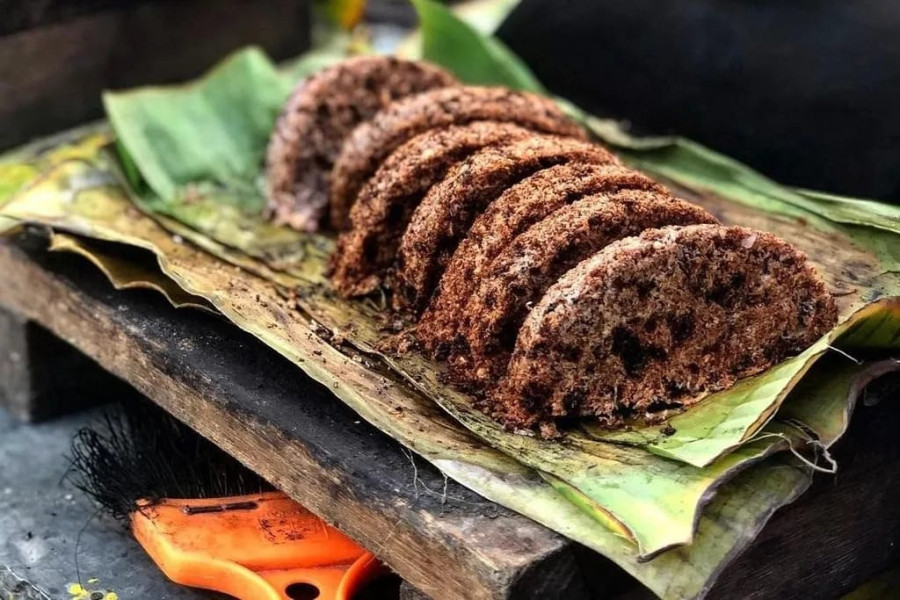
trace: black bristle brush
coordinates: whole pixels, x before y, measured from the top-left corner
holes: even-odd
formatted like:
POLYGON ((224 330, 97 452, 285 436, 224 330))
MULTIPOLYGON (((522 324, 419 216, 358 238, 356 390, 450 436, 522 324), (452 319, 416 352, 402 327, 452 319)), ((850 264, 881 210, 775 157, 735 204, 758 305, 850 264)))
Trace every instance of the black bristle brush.
POLYGON ((129 525, 132 532, 161 570, 176 583, 222 592, 243 600, 283 600, 300 597, 347 600, 386 571, 375 557, 296 503, 222 450, 149 402, 132 401, 107 411, 99 426, 80 429, 72 440, 70 478, 74 485, 98 502, 104 511, 129 525))

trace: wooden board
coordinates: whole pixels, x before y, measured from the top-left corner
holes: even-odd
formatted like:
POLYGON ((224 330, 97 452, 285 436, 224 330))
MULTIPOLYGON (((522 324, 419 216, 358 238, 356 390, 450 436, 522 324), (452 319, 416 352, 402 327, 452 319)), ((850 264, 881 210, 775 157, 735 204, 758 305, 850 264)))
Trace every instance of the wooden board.
MULTIPOLYGON (((437 598, 637 598, 650 594, 606 560, 447 481, 439 473, 366 424, 327 391, 269 349, 221 319, 195 311, 176 311, 150 292, 116 292, 81 258, 46 253, 44 240, 31 234, 0 245, 0 305, 40 324, 73 345, 317 513, 378 554, 412 584, 437 598)), ((900 402, 893 401, 897 390, 886 387, 867 398, 882 400, 878 407, 860 407, 850 434, 836 452, 842 466, 838 477, 823 476, 800 501, 777 514, 746 553, 725 569, 711 598, 836 598, 900 560, 900 445, 895 441, 900 422, 900 402)))
POLYGON ((451 482, 368 425, 297 368, 224 320, 196 311, 177 312, 151 293, 115 293, 91 266, 79 258, 46 254, 44 240, 32 238, 22 247, 0 244, 0 304, 40 323, 75 346, 308 507, 383 558, 407 580, 432 595, 457 598, 546 597, 561 593, 576 599, 580 584, 570 546, 560 537, 526 519, 506 511, 451 482))

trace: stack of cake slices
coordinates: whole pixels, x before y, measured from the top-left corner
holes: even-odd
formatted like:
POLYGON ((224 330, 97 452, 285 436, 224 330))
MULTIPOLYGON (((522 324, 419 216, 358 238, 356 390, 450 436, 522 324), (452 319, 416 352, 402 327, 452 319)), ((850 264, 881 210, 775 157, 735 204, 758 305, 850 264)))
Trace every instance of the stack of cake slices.
POLYGON ((422 351, 447 364, 450 381, 473 394, 482 409, 511 428, 537 430, 545 436, 557 435, 560 423, 588 417, 610 428, 684 407, 799 353, 832 328, 838 318, 834 301, 802 252, 769 233, 720 224, 707 210, 674 197, 664 186, 625 166, 546 98, 502 88, 461 86, 448 74, 426 63, 371 56, 348 60, 321 72, 300 85, 288 101, 271 140, 266 164, 270 209, 276 221, 304 230, 334 229, 340 233, 330 273, 336 290, 347 298, 388 293, 392 310, 412 320, 422 351))

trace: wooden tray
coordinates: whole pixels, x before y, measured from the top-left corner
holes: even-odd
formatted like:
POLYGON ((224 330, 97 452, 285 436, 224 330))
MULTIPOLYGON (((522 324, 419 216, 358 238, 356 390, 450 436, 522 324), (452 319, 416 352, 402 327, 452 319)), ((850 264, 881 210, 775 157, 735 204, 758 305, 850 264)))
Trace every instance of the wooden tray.
MULTIPOLYGON (((258 341, 219 318, 192 310, 177 311, 151 292, 117 292, 82 258, 46 253, 46 240, 33 232, 0 242, 0 371, 9 375, 0 386, 0 402, 16 402, 19 414, 35 416, 75 406, 46 406, 32 371, 66 373, 74 390, 110 389, 84 361, 64 369, 57 361, 66 353, 41 351, 35 334, 21 330, 38 324, 129 384, 380 556, 412 585, 437 598, 585 598, 644 597, 650 594, 603 558, 462 488, 361 420, 326 390, 258 341), (91 385, 75 385, 86 377, 91 385)), ((799 502, 777 513, 754 544, 723 572, 711 598, 840 597, 900 559, 900 445, 895 442, 900 416, 897 388, 884 384, 867 394, 868 404, 883 399, 878 407, 859 406, 851 431, 836 451, 842 469, 837 477, 822 476, 799 502)))

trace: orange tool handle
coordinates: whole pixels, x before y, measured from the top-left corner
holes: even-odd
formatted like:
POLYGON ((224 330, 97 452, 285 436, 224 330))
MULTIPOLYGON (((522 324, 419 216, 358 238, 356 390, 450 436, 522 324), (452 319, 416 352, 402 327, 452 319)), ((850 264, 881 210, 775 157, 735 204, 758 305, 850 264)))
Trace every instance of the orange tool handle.
POLYGON ((386 568, 371 554, 281 492, 236 497, 192 500, 169 499, 155 504, 144 502, 132 516, 132 529, 136 538, 167 577, 180 584, 217 591, 242 600, 286 600, 315 597, 324 600, 347 600, 369 581, 387 572, 386 568))

